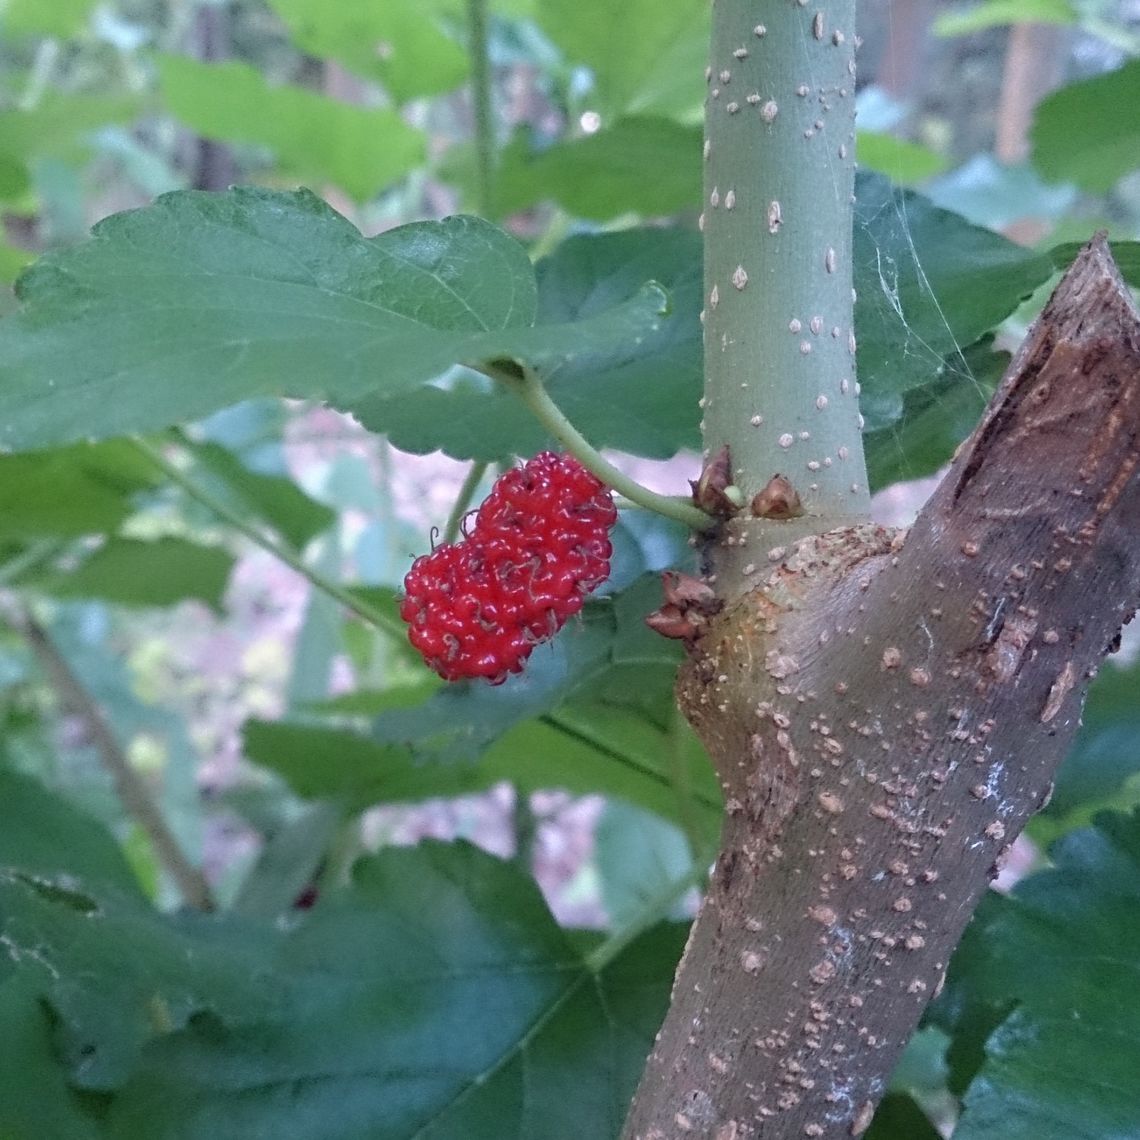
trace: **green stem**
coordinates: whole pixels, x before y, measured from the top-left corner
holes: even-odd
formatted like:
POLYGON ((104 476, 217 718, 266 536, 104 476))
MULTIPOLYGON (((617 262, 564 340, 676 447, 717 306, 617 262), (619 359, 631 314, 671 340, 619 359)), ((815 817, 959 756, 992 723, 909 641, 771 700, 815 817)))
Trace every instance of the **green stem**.
POLYGON ((523 377, 486 365, 481 371, 517 393, 541 425, 589 470, 609 486, 635 504, 677 521, 690 528, 701 532, 710 530, 717 525, 717 520, 684 499, 656 494, 623 473, 601 455, 571 423, 553 401, 538 376, 529 369, 524 369, 523 377))
POLYGON ((512 812, 512 828, 515 840, 515 849, 512 860, 525 874, 532 874, 539 821, 533 809, 529 791, 516 783, 513 788, 514 800, 512 812))
POLYGON ((495 134, 492 113, 491 79, 488 46, 486 0, 467 0, 469 35, 468 51, 471 65, 471 82, 474 117, 474 142, 476 158, 476 210, 483 217, 492 217, 494 196, 493 182, 495 147, 495 134))
POLYGON ((144 439, 134 437, 132 444, 173 483, 235 530, 301 575, 314 587, 337 601, 349 611, 383 631, 401 639, 406 635, 402 623, 378 610, 345 588, 306 564, 301 555, 286 544, 270 537, 228 505, 205 489, 165 456, 160 449, 144 439))
POLYGON ((469 510, 474 496, 486 473, 489 465, 485 462, 477 461, 471 465, 461 486, 444 528, 442 541, 446 544, 454 542, 458 538, 463 518, 469 510))

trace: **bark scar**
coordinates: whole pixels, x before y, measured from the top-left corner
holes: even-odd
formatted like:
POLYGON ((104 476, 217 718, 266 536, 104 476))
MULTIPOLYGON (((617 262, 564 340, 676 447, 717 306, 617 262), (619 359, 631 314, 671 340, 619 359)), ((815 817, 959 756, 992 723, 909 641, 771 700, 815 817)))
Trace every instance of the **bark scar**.
POLYGON ((1070 659, 1065 665, 1051 687, 1044 707, 1040 716, 1041 723, 1048 723, 1055 717, 1060 710, 1066 697, 1073 688, 1077 679, 1077 668, 1070 659))

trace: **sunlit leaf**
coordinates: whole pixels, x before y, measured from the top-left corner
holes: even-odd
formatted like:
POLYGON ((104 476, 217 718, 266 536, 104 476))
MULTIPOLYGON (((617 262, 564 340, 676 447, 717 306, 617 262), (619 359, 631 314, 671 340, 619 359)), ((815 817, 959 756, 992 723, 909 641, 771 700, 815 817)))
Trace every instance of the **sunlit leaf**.
POLYGON ((310 55, 335 60, 360 75, 380 81, 396 101, 450 90, 464 79, 468 65, 463 46, 445 33, 432 11, 433 5, 422 0, 338 0, 333 5, 322 0, 270 0, 270 5, 285 22, 295 43, 310 55))
POLYGON ((172 114, 201 135, 230 142, 261 144, 272 148, 284 169, 305 179, 333 182, 362 201, 406 174, 424 160, 424 138, 391 109, 358 107, 297 87, 270 85, 256 69, 237 61, 209 65, 186 57, 167 55, 157 59, 164 98, 172 114))
POLYGON ((1033 162, 1045 177, 1055 181, 1071 181, 1088 191, 1107 192, 1124 175, 1140 168, 1140 123, 1137 116, 1126 110, 1140 106, 1140 59, 1133 59, 1114 71, 1065 86, 1048 96, 1037 106, 1031 135, 1033 162))

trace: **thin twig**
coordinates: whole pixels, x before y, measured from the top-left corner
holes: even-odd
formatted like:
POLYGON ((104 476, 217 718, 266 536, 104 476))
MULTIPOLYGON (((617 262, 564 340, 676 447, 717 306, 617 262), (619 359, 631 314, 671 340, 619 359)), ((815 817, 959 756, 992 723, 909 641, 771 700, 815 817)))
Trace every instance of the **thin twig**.
POLYGON ((469 509, 475 494, 486 473, 488 466, 487 462, 477 461, 471 465, 460 488, 444 528, 442 542, 453 543, 459 535, 462 522, 469 509))
POLYGON ((148 835, 160 861, 175 882, 186 906, 202 911, 212 911, 215 905, 209 885, 201 870, 189 862, 142 779, 127 757, 102 709, 57 648, 42 625, 27 610, 15 609, 7 616, 42 665, 61 701, 83 724, 113 782, 124 809, 148 835))
POLYGON ((172 482, 234 529, 308 580, 312 586, 331 597, 347 609, 384 632, 402 640, 406 632, 402 623, 377 609, 307 564, 299 553, 281 541, 273 539, 222 500, 213 495, 166 457, 161 450, 145 440, 137 437, 132 440, 135 447, 153 463, 172 482))
POLYGON ((589 470, 620 494, 639 506, 680 522, 691 529, 702 532, 710 530, 717 525, 717 520, 685 499, 661 495, 648 489, 616 468, 593 447, 555 404, 538 375, 527 368, 521 377, 491 365, 479 369, 518 394, 541 425, 589 470))

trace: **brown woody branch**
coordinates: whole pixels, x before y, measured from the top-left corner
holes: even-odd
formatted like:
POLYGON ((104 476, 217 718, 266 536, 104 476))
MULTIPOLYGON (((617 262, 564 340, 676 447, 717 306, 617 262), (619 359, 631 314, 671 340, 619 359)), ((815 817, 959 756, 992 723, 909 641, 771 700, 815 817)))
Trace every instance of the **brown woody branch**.
POLYGON ((113 781, 117 793, 126 813, 137 822, 149 838, 159 860, 177 886, 186 906, 209 912, 215 905, 209 885, 201 870, 189 862, 152 797, 144 781, 127 757, 103 711, 39 622, 29 612, 14 608, 6 614, 45 670, 61 702, 79 719, 113 781))
POLYGON ((1140 594, 1140 318, 1100 236, 1080 254, 1026 339, 988 411, 908 536, 865 526, 805 539, 780 559, 764 585, 712 620, 679 679, 679 700, 708 747, 725 789, 727 812, 722 851, 678 975, 672 1003, 625 1129, 627 1140, 749 1140, 754 1137, 850 1137, 864 1132, 899 1053, 942 978, 965 924, 1015 836, 1043 802, 1079 723, 1086 688, 1140 594))

